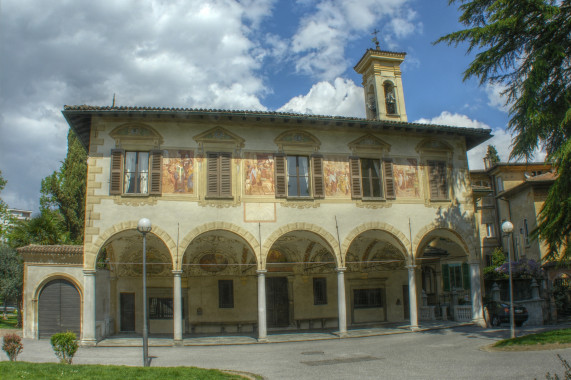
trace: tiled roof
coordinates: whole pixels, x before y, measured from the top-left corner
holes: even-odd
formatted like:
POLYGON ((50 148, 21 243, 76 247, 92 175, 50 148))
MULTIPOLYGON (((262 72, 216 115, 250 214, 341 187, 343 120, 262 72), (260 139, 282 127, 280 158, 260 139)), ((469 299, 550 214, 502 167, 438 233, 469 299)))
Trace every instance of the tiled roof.
POLYGON ((86 149, 89 144, 91 121, 92 115, 126 116, 130 117, 144 115, 151 117, 167 117, 179 118, 200 117, 225 118, 229 121, 245 121, 249 119, 255 121, 262 120, 272 122, 282 121, 291 124, 296 121, 301 128, 304 123, 315 125, 323 125, 328 128, 334 126, 353 128, 367 128, 371 130, 386 130, 409 131, 425 133, 436 133, 466 136, 468 149, 486 140, 491 137, 491 130, 478 128, 464 128, 440 125, 415 123, 386 120, 372 120, 363 118, 339 116, 313 115, 270 111, 231 110, 163 107, 116 106, 65 105, 62 112, 69 124, 76 133, 86 149))
POLYGON ((83 254, 83 245, 29 245, 24 247, 18 248, 17 251, 22 254, 30 253, 33 254, 58 254, 79 255, 83 254))

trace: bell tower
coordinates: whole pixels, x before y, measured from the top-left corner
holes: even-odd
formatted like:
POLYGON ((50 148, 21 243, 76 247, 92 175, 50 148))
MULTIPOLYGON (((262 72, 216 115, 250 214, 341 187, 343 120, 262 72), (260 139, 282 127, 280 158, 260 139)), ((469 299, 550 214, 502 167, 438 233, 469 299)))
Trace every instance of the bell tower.
POLYGON ((386 120, 407 122, 407 118, 402 83, 400 65, 404 60, 406 53, 398 53, 379 50, 378 43, 376 49, 368 49, 364 55, 353 69, 359 74, 362 75, 363 81, 367 119, 376 120, 386 120))

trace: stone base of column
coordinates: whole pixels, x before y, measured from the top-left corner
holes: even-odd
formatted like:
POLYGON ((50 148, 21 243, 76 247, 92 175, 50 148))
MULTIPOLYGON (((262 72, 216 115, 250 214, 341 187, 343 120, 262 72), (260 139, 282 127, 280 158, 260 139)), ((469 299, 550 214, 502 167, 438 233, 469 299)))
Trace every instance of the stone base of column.
POLYGON ((182 339, 174 339, 173 342, 173 346, 180 347, 184 345, 182 339))
POLYGON ((487 324, 484 318, 478 318, 476 319, 472 319, 472 323, 483 328, 486 328, 487 326, 487 324))
POLYGON ((417 325, 412 325, 409 327, 411 331, 416 332, 416 331, 420 331, 420 327, 417 325))
POLYGON ((83 347, 95 347, 97 344, 97 340, 93 339, 83 339, 80 341, 80 345, 83 347))
POLYGON ((343 332, 337 331, 339 332, 335 332, 331 333, 339 337, 340 338, 344 338, 348 337, 348 333, 346 332, 347 331, 343 332))
POLYGON ((259 337, 261 338, 257 338, 257 342, 260 343, 267 343, 268 341, 267 337, 259 337))

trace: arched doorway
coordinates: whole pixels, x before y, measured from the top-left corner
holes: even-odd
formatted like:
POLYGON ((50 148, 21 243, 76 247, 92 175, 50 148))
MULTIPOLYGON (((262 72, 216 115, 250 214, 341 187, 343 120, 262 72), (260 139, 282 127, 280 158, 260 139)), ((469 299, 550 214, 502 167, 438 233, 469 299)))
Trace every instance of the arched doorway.
POLYGON ((407 275, 405 251, 400 242, 394 235, 382 230, 368 230, 361 233, 353 239, 347 251, 346 262, 347 271, 346 278, 348 290, 348 310, 351 325, 371 324, 402 321, 409 318, 408 291, 408 279, 407 275))
POLYGON ((266 260, 266 317, 267 327, 275 329, 287 328, 308 329, 337 327, 338 323, 337 307, 336 264, 332 249, 323 237, 313 232, 304 230, 295 230, 286 233, 275 240, 268 253, 266 260))
POLYGON ((78 290, 72 283, 64 279, 54 279, 46 284, 41 291, 38 302, 38 322, 39 338, 49 338, 56 333, 68 331, 73 331, 79 338, 81 331, 81 298, 78 290))

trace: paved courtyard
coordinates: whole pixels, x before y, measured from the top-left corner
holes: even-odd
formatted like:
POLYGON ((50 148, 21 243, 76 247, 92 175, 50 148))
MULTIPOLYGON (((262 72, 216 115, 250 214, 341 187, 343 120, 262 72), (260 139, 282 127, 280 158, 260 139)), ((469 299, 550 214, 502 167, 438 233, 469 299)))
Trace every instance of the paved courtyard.
MULTIPOLYGON (((556 354, 571 362, 571 349, 509 352, 491 352, 482 348, 498 340, 509 336, 509 328, 484 329, 472 326, 461 326, 453 328, 428 330, 419 332, 336 339, 260 344, 239 344, 173 347, 157 346, 151 347, 152 366, 192 366, 243 371, 261 375, 266 379, 394 379, 496 379, 500 378, 517 379, 544 379, 547 372, 563 374, 563 369, 556 354)), ((95 347, 91 348, 80 348, 74 360, 75 364, 112 364, 133 366, 142 364, 142 351, 140 347, 95 347)), ((56 361, 48 341, 24 340, 24 352, 20 356, 21 361, 56 361)), ((518 335, 546 329, 518 329, 518 335)))

